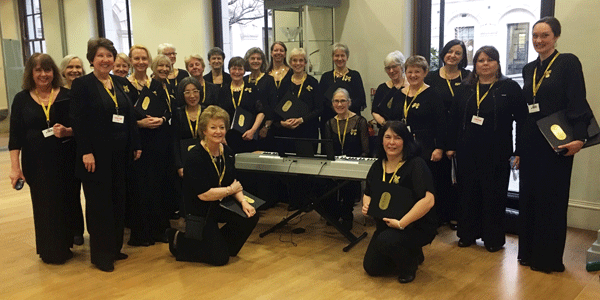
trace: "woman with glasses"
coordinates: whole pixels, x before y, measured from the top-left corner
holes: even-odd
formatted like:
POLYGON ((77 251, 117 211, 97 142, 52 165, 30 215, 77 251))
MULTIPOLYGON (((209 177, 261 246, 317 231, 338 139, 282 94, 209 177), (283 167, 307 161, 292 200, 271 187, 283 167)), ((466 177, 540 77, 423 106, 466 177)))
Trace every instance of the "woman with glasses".
POLYGON ((184 78, 188 77, 189 75, 187 71, 182 69, 175 68, 175 66, 177 55, 176 48, 171 44, 167 43, 163 43, 158 46, 158 55, 165 55, 171 61, 172 67, 171 71, 168 76, 166 80, 167 87, 169 92, 172 97, 175 97, 177 91, 178 83, 184 78))
MULTIPOLYGON (((199 102, 201 106, 206 107, 210 105, 216 105, 218 97, 219 90, 219 86, 206 81, 203 77, 203 75, 205 68, 205 63, 202 57, 198 54, 193 54, 185 58, 185 64, 190 76, 194 78, 199 82, 201 86, 199 89, 199 102)), ((177 107, 185 106, 186 102, 182 99, 176 98, 177 107)), ((181 96, 179 93, 176 95, 181 96)))
POLYGON ((387 81, 379 85, 375 94, 372 105, 372 115, 379 126, 383 126, 385 119, 382 115, 382 110, 387 110, 391 109, 392 99, 392 95, 409 84, 404 77, 404 71, 405 56, 399 51, 395 51, 388 54, 384 60, 384 69, 390 79, 387 81), (388 99, 388 103, 381 104, 384 99, 388 99))

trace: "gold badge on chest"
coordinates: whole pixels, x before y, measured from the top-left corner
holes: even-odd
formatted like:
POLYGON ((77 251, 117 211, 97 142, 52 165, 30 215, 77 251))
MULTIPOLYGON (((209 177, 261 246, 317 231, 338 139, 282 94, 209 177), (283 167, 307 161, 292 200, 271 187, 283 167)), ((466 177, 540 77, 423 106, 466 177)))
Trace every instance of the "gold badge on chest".
POLYGON ((143 101, 142 104, 142 108, 143 110, 147 110, 150 102, 150 98, 146 96, 143 101))
POLYGON ((387 209, 389 206, 391 198, 391 194, 389 192, 385 192, 383 193, 382 194, 379 203, 379 208, 382 210, 387 210, 387 209))
POLYGON ((241 127, 243 127, 245 122, 245 117, 244 115, 240 115, 238 119, 238 125, 241 127))
POLYGON ((290 100, 288 100, 282 107, 282 111, 285 112, 286 112, 290 109, 292 105, 292 101, 290 100))

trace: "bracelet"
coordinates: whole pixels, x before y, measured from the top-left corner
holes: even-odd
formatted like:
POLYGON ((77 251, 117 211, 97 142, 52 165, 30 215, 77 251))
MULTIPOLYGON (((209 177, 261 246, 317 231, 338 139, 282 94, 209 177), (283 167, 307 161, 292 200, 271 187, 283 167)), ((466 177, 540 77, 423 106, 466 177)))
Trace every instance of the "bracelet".
POLYGON ((400 230, 404 230, 404 226, 403 228, 400 224, 400 220, 398 220, 398 226, 400 230))
POLYGON ((232 187, 228 186, 227 185, 226 192, 227 196, 231 195, 230 194, 230 188, 232 187))

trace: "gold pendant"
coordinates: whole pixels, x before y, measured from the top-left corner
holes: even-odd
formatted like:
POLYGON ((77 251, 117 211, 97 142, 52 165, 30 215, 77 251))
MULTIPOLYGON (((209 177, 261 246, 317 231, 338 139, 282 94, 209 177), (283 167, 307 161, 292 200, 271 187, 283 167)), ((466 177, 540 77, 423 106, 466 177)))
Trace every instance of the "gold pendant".
POLYGON ((388 192, 384 192, 381 196, 379 203, 379 208, 382 210, 386 210, 389 206, 391 198, 391 194, 388 192))

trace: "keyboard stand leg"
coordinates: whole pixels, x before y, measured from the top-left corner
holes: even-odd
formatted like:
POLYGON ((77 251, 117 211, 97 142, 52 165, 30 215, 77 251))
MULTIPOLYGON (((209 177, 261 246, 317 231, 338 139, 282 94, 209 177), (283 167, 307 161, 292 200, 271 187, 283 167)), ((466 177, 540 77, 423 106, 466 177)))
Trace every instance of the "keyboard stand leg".
POLYGON ((348 230, 342 227, 338 220, 335 220, 326 213, 324 208, 321 203, 324 200, 328 198, 335 193, 340 189, 349 183, 349 181, 343 181, 335 187, 327 192, 322 196, 316 199, 307 205, 301 208, 293 214, 283 220, 266 231, 259 234, 261 238, 276 230, 281 228, 286 225, 289 221, 293 219, 299 215, 303 212, 308 211, 312 208, 323 217, 328 221, 343 235, 351 242, 347 246, 343 248, 343 252, 348 252, 351 248, 367 236, 367 232, 364 232, 358 237, 348 230))

